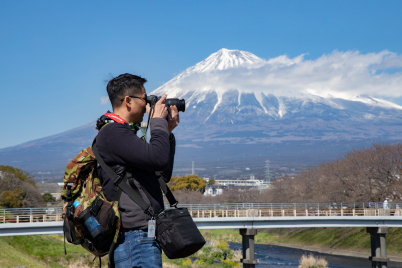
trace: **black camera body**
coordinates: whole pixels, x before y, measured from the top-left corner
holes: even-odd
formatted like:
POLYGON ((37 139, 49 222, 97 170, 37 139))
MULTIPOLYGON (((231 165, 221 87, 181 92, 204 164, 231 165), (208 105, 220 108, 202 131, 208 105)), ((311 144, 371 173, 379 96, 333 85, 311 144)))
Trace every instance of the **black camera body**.
MULTIPOLYGON (((184 112, 185 110, 185 100, 183 99, 173 98, 169 98, 167 99, 166 100, 166 104, 170 106, 176 105, 175 106, 177 107, 178 111, 184 112)), ((155 105, 157 101, 161 99, 161 96, 160 96, 151 95, 147 96, 146 102, 150 104, 150 106, 151 106, 155 105)))

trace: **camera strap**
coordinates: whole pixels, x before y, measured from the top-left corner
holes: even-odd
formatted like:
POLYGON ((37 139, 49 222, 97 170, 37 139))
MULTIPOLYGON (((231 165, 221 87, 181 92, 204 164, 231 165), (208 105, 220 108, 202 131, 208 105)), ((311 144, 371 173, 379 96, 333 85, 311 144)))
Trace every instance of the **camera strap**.
POLYGON ((146 134, 148 130, 149 126, 150 120, 154 106, 156 104, 154 104, 150 106, 150 111, 148 117, 147 123, 146 130, 141 138, 142 140, 146 141, 146 134))
POLYGON ((119 116, 109 112, 105 113, 104 115, 110 118, 116 122, 123 124, 126 123, 128 124, 128 122, 119 116))

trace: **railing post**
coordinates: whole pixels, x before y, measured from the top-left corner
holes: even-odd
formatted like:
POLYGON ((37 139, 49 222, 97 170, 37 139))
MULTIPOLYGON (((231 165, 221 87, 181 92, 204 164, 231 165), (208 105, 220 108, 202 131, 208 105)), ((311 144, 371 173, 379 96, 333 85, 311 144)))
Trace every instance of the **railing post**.
POLYGON ((387 264, 388 260, 386 252, 386 234, 390 232, 388 227, 367 227, 367 232, 370 233, 371 239, 371 255, 368 259, 372 261, 372 268, 387 268, 387 264))
POLYGON ((254 236, 257 235, 257 229, 239 229, 239 231, 242 236, 242 248, 243 258, 240 260, 243 264, 243 268, 255 268, 255 265, 258 264, 258 259, 257 261, 254 257, 255 253, 254 248, 254 236))

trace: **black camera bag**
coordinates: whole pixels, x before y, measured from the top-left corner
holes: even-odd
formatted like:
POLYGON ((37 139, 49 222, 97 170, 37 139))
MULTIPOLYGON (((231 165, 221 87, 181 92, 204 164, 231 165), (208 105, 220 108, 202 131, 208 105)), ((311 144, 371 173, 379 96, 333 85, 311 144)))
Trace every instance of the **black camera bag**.
POLYGON ((168 209, 159 214, 156 220, 157 227, 156 230, 156 237, 159 244, 168 258, 171 259, 183 258, 192 255, 203 247, 206 241, 201 234, 189 213, 187 208, 175 208, 173 209, 168 209))

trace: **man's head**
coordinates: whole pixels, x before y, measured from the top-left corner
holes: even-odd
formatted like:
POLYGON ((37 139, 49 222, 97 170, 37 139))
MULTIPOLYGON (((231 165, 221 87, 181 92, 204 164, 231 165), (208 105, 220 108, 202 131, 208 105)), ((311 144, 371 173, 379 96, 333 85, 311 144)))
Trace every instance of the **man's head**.
POLYGON ((118 76, 110 80, 107 85, 107 92, 112 105, 113 109, 120 107, 122 104, 122 99, 126 96, 137 96, 141 97, 143 85, 148 81, 146 79, 139 76, 129 74, 125 73, 118 76))
POLYGON ((112 105, 114 113, 118 111, 120 116, 125 117, 126 121, 138 123, 142 121, 142 118, 145 112, 146 100, 146 93, 145 89, 143 85, 147 80, 139 76, 133 75, 127 73, 118 76, 110 80, 107 85, 107 89, 108 95, 112 105))

